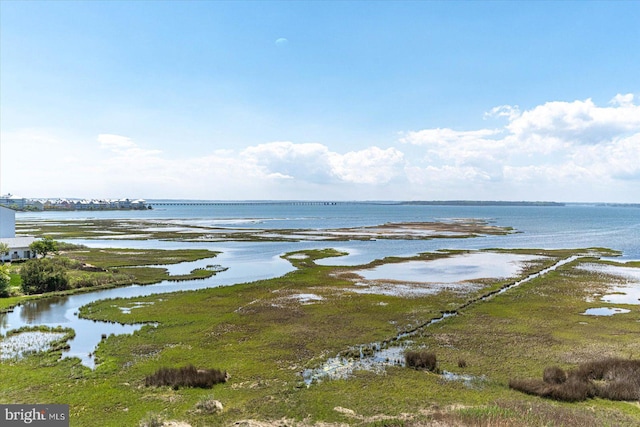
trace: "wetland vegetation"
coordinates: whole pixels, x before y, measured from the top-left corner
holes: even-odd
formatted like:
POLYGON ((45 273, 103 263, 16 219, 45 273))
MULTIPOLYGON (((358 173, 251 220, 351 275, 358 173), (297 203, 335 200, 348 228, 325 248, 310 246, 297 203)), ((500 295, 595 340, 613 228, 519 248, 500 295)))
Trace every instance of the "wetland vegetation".
MULTIPOLYGON (((283 256, 297 269, 279 278, 187 292, 98 301, 82 308, 82 318, 131 324, 148 324, 134 334, 106 336, 96 350, 96 367, 92 371, 75 358, 60 359, 60 348, 0 362, 0 403, 52 402, 70 404, 73 426, 162 425, 162 420, 178 420, 193 426, 229 425, 266 426, 356 425, 360 426, 495 425, 631 426, 640 423, 640 407, 637 399, 611 400, 594 395, 590 400, 567 402, 545 399, 534 385, 523 394, 513 380, 539 377, 549 367, 541 382, 548 387, 569 382, 567 372, 598 360, 640 359, 640 342, 637 338, 640 321, 638 306, 597 300, 622 281, 609 270, 585 267, 604 264, 624 269, 637 269, 637 265, 598 259, 615 255, 614 251, 593 248, 554 250, 531 249, 482 251, 526 256, 511 277, 461 277, 451 287, 417 280, 386 283, 391 287, 401 285, 434 292, 358 292, 381 278, 367 280, 358 272, 384 265, 447 260, 466 260, 477 251, 443 251, 426 253, 407 258, 392 257, 353 267, 317 265, 317 260, 340 255, 335 249, 297 251, 283 256), (397 348, 401 363, 361 365, 346 375, 304 382, 303 372, 322 368, 331 357, 372 360, 378 342, 397 348), (195 367, 213 367, 229 374, 228 380, 205 388, 176 386, 176 382, 149 388, 148 378, 179 376, 181 369, 199 372, 195 367), (582 313, 595 306, 620 307, 630 311, 612 316, 586 316, 582 313), (519 286, 510 286, 527 277, 519 286)), ((130 274, 133 266, 178 262, 188 255, 171 251, 150 252, 139 250, 68 248, 67 255, 83 263, 130 274)), ((627 370, 626 379, 637 379, 638 370, 627 370)), ((213 256, 193 251, 192 256, 213 256)))
POLYGON ((172 275, 168 272, 167 265, 206 259, 215 257, 217 253, 206 249, 181 249, 171 250, 149 249, 123 249, 89 248, 84 246, 60 243, 58 254, 50 255, 46 258, 35 259, 6 266, 12 279, 5 294, 10 298, 0 298, 0 312, 33 297, 41 297, 53 294, 60 295, 76 292, 84 292, 96 289, 136 284, 152 284, 167 280, 177 281, 207 278, 221 270, 220 266, 214 265, 192 270, 189 274, 172 275))
POLYGON ((433 222, 389 223, 376 226, 370 226, 328 229, 265 229, 257 227, 229 227, 216 223, 198 223, 176 220, 83 219, 51 221, 33 220, 23 222, 16 228, 18 232, 27 233, 37 236, 48 236, 57 239, 118 239, 141 240, 153 239, 159 240, 194 241, 290 241, 313 240, 332 241, 386 239, 425 239, 448 238, 468 238, 483 235, 502 235, 514 232, 512 228, 492 225, 483 220, 467 219, 433 222))

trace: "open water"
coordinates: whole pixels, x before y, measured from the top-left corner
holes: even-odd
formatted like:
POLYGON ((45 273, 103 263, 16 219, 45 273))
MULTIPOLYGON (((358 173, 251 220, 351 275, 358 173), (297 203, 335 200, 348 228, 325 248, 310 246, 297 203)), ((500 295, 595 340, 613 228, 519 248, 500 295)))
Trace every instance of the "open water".
MULTIPOLYGON (((131 297, 182 290, 221 286, 281 276, 292 269, 290 263, 280 258, 283 253, 303 249, 332 247, 348 252, 348 256, 323 260, 324 265, 358 265, 389 256, 407 256, 440 249, 533 248, 543 249, 604 247, 622 251, 619 260, 640 260, 640 207, 630 207, 578 204, 559 206, 446 206, 406 205, 391 203, 260 203, 209 203, 194 201, 159 201, 148 201, 155 209, 143 211, 115 211, 18 213, 15 221, 98 218, 109 219, 149 219, 170 220, 176 224, 191 223, 239 228, 284 229, 331 229, 345 227, 370 226, 393 222, 438 221, 465 218, 483 219, 494 225, 513 227, 518 233, 501 236, 487 236, 469 239, 389 240, 330 242, 309 241, 295 242, 183 242, 107 240, 75 240, 75 242, 97 247, 148 248, 205 248, 222 252, 217 258, 202 261, 202 265, 219 264, 228 269, 209 279, 178 283, 168 282, 145 286, 133 286, 78 295, 38 300, 16 307, 12 313, 0 314, 0 334, 19 327, 41 325, 71 327, 76 331, 76 338, 70 342, 70 348, 64 357, 79 357, 85 365, 93 367, 94 363, 91 355, 103 334, 131 333, 140 329, 142 325, 120 325, 80 319, 76 314, 81 306, 100 299, 119 297, 131 297)), ((179 274, 177 265, 174 274, 179 274)))

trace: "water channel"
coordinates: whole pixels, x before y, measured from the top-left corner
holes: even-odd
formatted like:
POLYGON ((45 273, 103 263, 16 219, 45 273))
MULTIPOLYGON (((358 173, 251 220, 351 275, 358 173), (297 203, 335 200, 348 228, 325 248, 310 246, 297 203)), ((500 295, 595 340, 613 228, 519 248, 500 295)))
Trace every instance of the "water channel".
MULTIPOLYGON (((78 316, 79 308, 94 301, 115 298, 129 298, 180 291, 194 290, 265 279, 281 276, 293 270, 292 264, 279 257, 283 253, 280 245, 262 244, 259 251, 247 244, 243 248, 233 246, 213 249, 221 252, 218 256, 197 261, 165 266, 170 275, 179 275, 197 268, 202 268, 213 264, 222 266, 228 269, 207 279, 183 281, 164 281, 157 284, 143 286, 135 285, 65 296, 52 297, 29 301, 17 306, 10 312, 0 314, 0 334, 4 335, 7 331, 25 327, 43 326, 73 328, 76 333, 76 337, 69 341, 70 348, 63 353, 63 357, 79 357, 84 365, 91 368, 95 367, 93 352, 104 335, 131 334, 145 326, 140 324, 127 325, 83 319, 78 316)), ((118 247, 149 247, 150 242, 120 242, 109 242, 118 247)), ((88 244, 105 247, 103 242, 93 241, 88 244)))

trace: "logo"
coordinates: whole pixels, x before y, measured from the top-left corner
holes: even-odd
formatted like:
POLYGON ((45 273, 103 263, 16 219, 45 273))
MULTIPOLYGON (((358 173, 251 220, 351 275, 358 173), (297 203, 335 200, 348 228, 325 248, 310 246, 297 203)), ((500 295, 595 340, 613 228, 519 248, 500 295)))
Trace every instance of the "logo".
POLYGON ((60 427, 69 427, 69 405, 59 404, 53 404, 49 405, 43 404, 30 405, 14 404, 5 405, 0 403, 0 425, 8 427, 23 426, 60 427))

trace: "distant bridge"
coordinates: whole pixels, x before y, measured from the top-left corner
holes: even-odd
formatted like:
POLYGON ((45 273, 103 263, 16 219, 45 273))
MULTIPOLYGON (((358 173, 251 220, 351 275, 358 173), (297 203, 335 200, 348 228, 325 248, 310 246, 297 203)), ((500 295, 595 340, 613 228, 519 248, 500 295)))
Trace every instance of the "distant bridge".
POLYGON ((254 202, 250 201, 226 202, 200 201, 173 201, 169 202, 161 201, 160 202, 148 201, 148 205, 155 206, 246 206, 269 205, 328 205, 360 204, 362 202, 342 202, 320 201, 258 201, 254 202))

